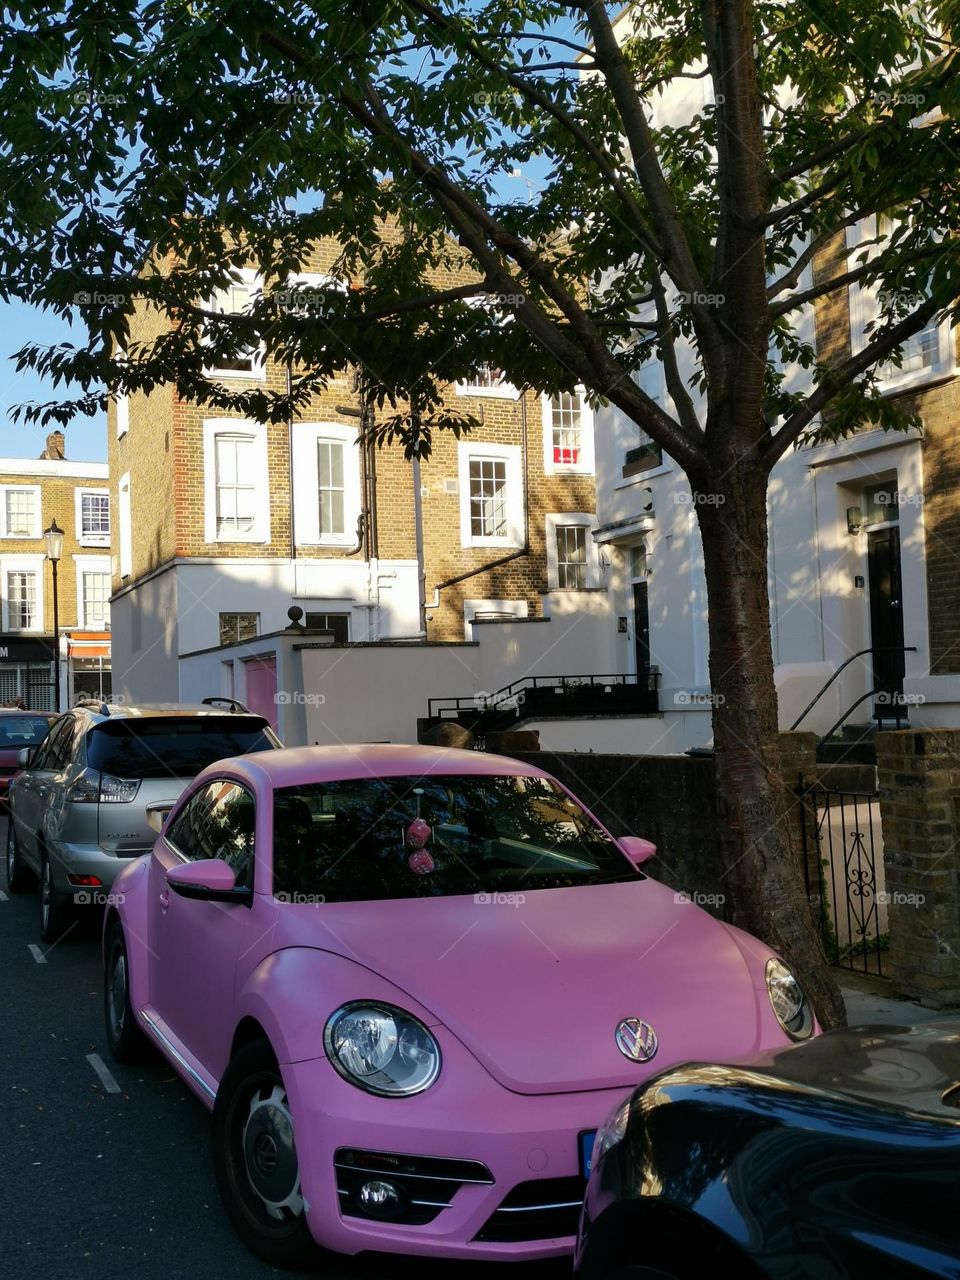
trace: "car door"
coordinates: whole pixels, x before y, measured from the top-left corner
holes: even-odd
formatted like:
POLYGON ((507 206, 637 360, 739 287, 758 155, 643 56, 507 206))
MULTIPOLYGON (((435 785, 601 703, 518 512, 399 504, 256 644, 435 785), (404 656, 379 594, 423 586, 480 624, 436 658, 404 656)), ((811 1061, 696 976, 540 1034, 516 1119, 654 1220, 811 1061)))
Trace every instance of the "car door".
POLYGON ((38 834, 44 812, 49 802, 50 789, 58 761, 72 738, 73 717, 67 714, 56 722, 38 748, 30 764, 17 779, 11 805, 11 815, 20 851, 27 864, 35 870, 39 870, 38 834))
POLYGON ((225 778, 205 783, 194 792, 155 845, 150 860, 150 1001, 181 1049, 218 1081, 227 1064, 235 1022, 233 1008, 237 961, 263 929, 253 905, 255 806, 253 795, 237 781, 225 778), (166 881, 166 872, 176 865, 208 858, 221 858, 235 870, 238 887, 250 889, 248 901, 223 902, 185 898, 177 894, 166 881))

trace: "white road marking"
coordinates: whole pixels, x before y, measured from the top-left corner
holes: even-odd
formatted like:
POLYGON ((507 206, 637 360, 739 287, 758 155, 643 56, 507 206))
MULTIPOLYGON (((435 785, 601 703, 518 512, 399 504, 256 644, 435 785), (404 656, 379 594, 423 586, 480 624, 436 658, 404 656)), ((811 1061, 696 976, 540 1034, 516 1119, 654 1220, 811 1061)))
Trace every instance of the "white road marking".
POLYGON ((120 1087, 99 1054, 87 1054, 86 1058, 103 1085, 106 1092, 116 1094, 121 1092, 120 1087))
POLYGON ((4 891, 0 891, 0 902, 4 902, 8 901, 8 895, 4 891))
POLYGON ((47 964, 46 956, 39 946, 36 944, 28 944, 28 948, 37 964, 47 964))

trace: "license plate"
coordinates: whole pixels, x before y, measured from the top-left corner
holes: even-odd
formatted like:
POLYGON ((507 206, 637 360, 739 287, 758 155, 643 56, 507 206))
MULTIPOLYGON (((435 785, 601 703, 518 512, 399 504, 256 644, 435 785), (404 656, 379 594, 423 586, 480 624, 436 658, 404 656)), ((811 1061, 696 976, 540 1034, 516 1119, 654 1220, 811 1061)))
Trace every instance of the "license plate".
POLYGON ((597 1130, 592 1130, 579 1133, 579 1151, 581 1176, 586 1180, 590 1177, 592 1162, 592 1156, 597 1130))

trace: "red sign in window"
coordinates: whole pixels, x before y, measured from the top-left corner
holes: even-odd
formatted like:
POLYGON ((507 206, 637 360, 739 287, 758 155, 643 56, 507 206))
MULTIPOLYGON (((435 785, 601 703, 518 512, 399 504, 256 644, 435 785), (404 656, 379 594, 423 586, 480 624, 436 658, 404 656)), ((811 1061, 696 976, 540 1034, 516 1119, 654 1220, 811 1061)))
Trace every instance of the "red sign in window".
POLYGON ((553 452, 555 465, 578 465, 580 449, 577 447, 566 447, 554 446, 553 452))

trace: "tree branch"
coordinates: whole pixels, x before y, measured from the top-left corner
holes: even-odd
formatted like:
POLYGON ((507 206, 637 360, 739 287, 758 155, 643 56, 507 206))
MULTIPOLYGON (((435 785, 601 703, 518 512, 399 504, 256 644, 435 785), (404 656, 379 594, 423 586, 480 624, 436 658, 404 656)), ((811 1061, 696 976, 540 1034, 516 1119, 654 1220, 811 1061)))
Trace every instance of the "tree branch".
MULTIPOLYGON (((784 299, 770 308, 771 317, 775 318, 810 301, 856 282, 865 276, 878 272, 878 260, 876 258, 784 299)), ((912 254, 901 255, 893 259, 880 263, 879 270, 887 272, 905 264, 921 261, 925 258, 943 253, 943 246, 938 244, 912 254)))
POLYGON ((925 328, 941 308, 941 303, 930 299, 909 316, 881 332, 862 350, 826 371, 819 385, 773 436, 769 437, 760 451, 761 460, 770 468, 798 438, 803 430, 829 401, 911 337, 925 328))

